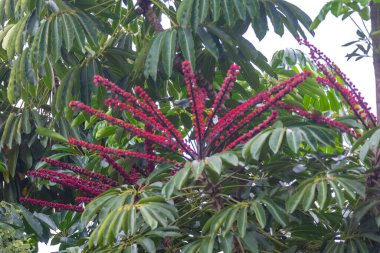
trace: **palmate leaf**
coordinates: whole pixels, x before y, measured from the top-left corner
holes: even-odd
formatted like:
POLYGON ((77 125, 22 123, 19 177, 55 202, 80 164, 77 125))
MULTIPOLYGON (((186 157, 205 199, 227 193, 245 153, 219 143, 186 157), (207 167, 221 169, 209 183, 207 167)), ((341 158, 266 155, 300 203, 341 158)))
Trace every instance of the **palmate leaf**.
MULTIPOLYGON (((89 245, 90 248, 100 246, 113 245, 120 232, 129 238, 142 229, 144 233, 151 231, 149 236, 160 236, 158 231, 154 232, 157 227, 168 227, 162 228, 166 236, 179 236, 175 227, 167 226, 177 218, 177 210, 171 205, 165 202, 164 197, 153 195, 147 191, 142 194, 145 196, 138 196, 135 189, 126 187, 118 187, 107 191, 97 197, 86 206, 81 218, 81 227, 85 227, 92 220, 96 217, 99 224, 90 236, 89 245), (137 203, 135 200, 137 196, 141 199, 137 203), (141 227, 142 222, 147 224, 141 227)), ((149 243, 142 246, 145 248, 149 243)), ((144 244, 141 240, 139 243, 144 244)))
POLYGON ((328 205, 333 204, 337 204, 339 208, 343 208, 348 199, 345 196, 344 192, 353 199, 365 196, 365 185, 359 181, 357 177, 348 175, 328 175, 328 176, 316 179, 313 178, 302 181, 288 199, 286 203, 286 208, 289 213, 293 213, 302 202, 303 210, 307 211, 308 209, 313 208, 312 204, 316 200, 318 204, 318 208, 321 210, 325 210, 328 205), (328 196, 334 193, 334 197, 332 198, 328 196), (314 198, 317 194, 317 199, 314 198))

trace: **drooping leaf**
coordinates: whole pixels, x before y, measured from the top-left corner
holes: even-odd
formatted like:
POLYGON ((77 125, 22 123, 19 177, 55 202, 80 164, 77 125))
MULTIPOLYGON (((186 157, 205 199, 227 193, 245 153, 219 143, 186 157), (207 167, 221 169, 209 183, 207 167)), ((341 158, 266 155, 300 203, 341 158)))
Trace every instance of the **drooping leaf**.
POLYGON ((179 45, 183 53, 185 60, 189 60, 191 64, 193 69, 195 69, 195 58, 194 39, 190 29, 188 28, 180 28, 178 31, 178 37, 179 45))
POLYGON ((173 63, 175 52, 176 43, 177 35, 177 31, 175 30, 170 30, 166 32, 163 44, 162 52, 162 56, 163 68, 168 77, 170 78, 172 74, 173 67, 173 63))
POLYGON ((160 55, 162 48, 162 43, 164 39, 165 35, 165 33, 159 33, 153 40, 152 45, 147 56, 146 60, 144 73, 147 78, 150 76, 155 82, 157 78, 158 64, 160 55))

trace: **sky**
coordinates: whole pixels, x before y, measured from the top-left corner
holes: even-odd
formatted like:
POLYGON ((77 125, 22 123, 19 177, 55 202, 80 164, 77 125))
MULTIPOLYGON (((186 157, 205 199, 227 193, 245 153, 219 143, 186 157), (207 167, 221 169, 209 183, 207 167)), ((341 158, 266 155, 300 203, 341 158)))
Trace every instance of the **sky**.
MULTIPOLYGON (((374 72, 371 58, 364 58, 358 61, 353 60, 347 61, 345 55, 354 49, 351 47, 342 47, 342 45, 357 38, 355 24, 349 19, 342 21, 331 14, 329 14, 326 19, 316 30, 315 36, 307 35, 309 41, 321 50, 341 68, 362 93, 365 99, 373 109, 373 113, 375 113, 375 85, 374 72)), ((275 51, 286 48, 294 48, 301 49, 303 52, 308 53, 308 49, 299 45, 291 35, 287 32, 281 37, 270 31, 262 41, 258 40, 252 31, 244 36, 251 41, 257 49, 261 51, 270 60, 275 51)), ((313 19, 318 15, 319 11, 327 1, 323 0, 287 0, 299 7, 313 19)), ((59 248, 56 246, 50 247, 40 242, 39 247, 39 252, 46 253, 55 251, 59 248)), ((370 24, 367 24, 369 31, 370 29, 370 24)), ((359 22, 360 20, 356 17, 359 22)))
MULTIPOLYGON (((372 62, 372 58, 364 58, 358 61, 353 60, 347 61, 345 55, 353 51, 355 47, 342 47, 343 44, 355 40, 357 37, 356 33, 357 29, 354 23, 349 18, 343 21, 329 13, 326 19, 316 30, 314 36, 307 34, 308 40, 316 46, 341 68, 341 69, 351 80, 361 92, 369 106, 373 108, 371 112, 375 113, 376 108, 375 95, 375 80, 372 62)), ((257 49, 261 51, 269 60, 276 50, 287 48, 297 48, 308 54, 308 49, 304 46, 299 46, 292 36, 287 31, 282 38, 270 31, 262 41, 258 40, 252 31, 244 36, 251 41, 257 49)), ((319 11, 327 1, 323 0, 287 0, 299 7, 313 19, 318 15, 319 11)), ((352 16, 357 23, 363 27, 358 16, 352 16)), ((370 23, 367 21, 367 27, 370 32, 370 23)))

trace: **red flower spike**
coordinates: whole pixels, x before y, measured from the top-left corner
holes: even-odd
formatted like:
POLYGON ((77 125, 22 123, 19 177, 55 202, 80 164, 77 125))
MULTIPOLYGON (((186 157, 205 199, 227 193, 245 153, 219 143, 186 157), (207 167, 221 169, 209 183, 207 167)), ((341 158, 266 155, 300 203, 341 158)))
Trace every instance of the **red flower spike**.
POLYGON ((221 107, 228 98, 231 91, 237 78, 238 73, 239 75, 240 68, 237 64, 233 64, 230 68, 227 73, 227 75, 223 82, 219 91, 211 108, 211 112, 208 115, 206 121, 207 125, 206 129, 206 133, 207 133, 212 123, 214 117, 215 117, 216 113, 220 111, 221 107))
POLYGON ((90 178, 100 182, 114 186, 118 186, 118 182, 107 177, 106 176, 99 173, 89 171, 86 169, 75 166, 56 160, 48 158, 41 158, 41 162, 42 161, 46 162, 53 166, 60 167, 58 168, 70 170, 79 174, 84 175, 90 178))
MULTIPOLYGON (((200 102, 197 98, 203 91, 199 91, 199 87, 196 86, 196 77, 192 70, 191 65, 189 61, 184 61, 182 64, 182 69, 184 77, 185 83, 186 83, 192 112, 193 116, 193 125, 195 128, 195 135, 197 140, 198 158, 201 159, 203 158, 203 136, 205 132, 204 126, 203 115, 204 111, 201 110, 204 109, 204 105, 200 105, 196 102, 200 102)), ((201 103, 205 102, 203 101, 201 103)))
POLYGON ((79 212, 83 212, 84 210, 84 208, 80 206, 76 206, 69 204, 64 204, 46 201, 29 198, 20 197, 19 200, 22 203, 29 203, 33 205, 37 205, 54 208, 60 210, 69 210, 79 212))
POLYGON ((107 90, 110 90, 115 96, 115 97, 119 96, 127 102, 132 103, 136 108, 140 108, 145 114, 155 118, 155 120, 161 124, 162 126, 166 127, 168 132, 170 132, 178 144, 194 159, 195 152, 184 143, 182 139, 181 135, 178 131, 162 113, 157 107, 153 101, 145 92, 141 87, 137 86, 134 90, 143 100, 139 100, 134 96, 130 93, 123 90, 115 84, 107 79, 100 76, 94 76, 94 83, 97 85, 101 85, 105 86, 107 90))
POLYGON ((307 46, 310 50, 309 54, 312 60, 315 64, 322 72, 331 83, 334 87, 334 89, 338 90, 346 100, 350 104, 351 108, 362 123, 365 127, 369 128, 368 124, 377 125, 377 120, 375 116, 371 113, 367 103, 364 100, 360 93, 355 86, 340 69, 340 68, 318 49, 313 45, 307 41, 299 38, 298 40, 299 44, 307 46), (350 88, 348 93, 341 90, 342 85, 336 81, 334 74, 340 77, 343 81, 346 86, 350 88), (356 105, 360 105, 359 106, 363 112, 359 113, 356 108, 356 105), (325 67, 327 66, 333 71, 331 72, 325 67), (366 119, 370 119, 370 123, 366 123, 366 119))
POLYGON ((80 203, 86 203, 92 201, 93 198, 87 197, 76 197, 75 200, 75 202, 80 203))
MULTIPOLYGON (((250 106, 246 106, 245 103, 251 104, 253 101, 248 101, 244 103, 240 106, 240 110, 236 111, 231 115, 231 119, 222 121, 223 126, 216 131, 216 137, 210 140, 210 145, 215 140, 220 143, 217 146, 218 148, 225 143, 248 124, 255 118, 259 116, 287 94, 299 85, 304 82, 306 78, 311 76, 311 72, 303 72, 291 78, 291 82, 287 82, 286 87, 279 83, 278 87, 283 87, 281 90, 277 89, 275 94, 271 99, 266 91, 255 96, 261 99, 256 101, 265 100, 264 105, 254 110, 242 119, 236 123, 236 119, 243 116, 250 108, 250 106)), ((219 123, 218 124, 214 127, 217 127, 219 123)))
POLYGON ((153 155, 149 155, 137 152, 135 152, 124 150, 113 148, 109 148, 79 140, 70 137, 69 142, 71 144, 80 147, 85 148, 92 151, 103 152, 107 154, 113 154, 118 156, 119 157, 132 157, 139 158, 147 160, 150 160, 154 162, 166 162, 173 163, 177 164, 179 162, 153 155))
POLYGON ((247 133, 242 135, 238 138, 229 144, 222 150, 225 151, 226 151, 235 147, 236 145, 245 143, 254 136, 259 133, 270 125, 275 121, 278 116, 278 112, 276 111, 272 111, 272 113, 268 118, 248 132, 247 133))
POLYGON ((149 116, 142 111, 130 105, 128 105, 118 100, 112 99, 113 98, 109 98, 105 100, 105 105, 113 107, 115 109, 122 111, 127 111, 133 115, 136 118, 140 120, 146 124, 149 125, 160 132, 160 133, 166 137, 171 139, 174 138, 176 142, 180 143, 175 147, 178 148, 182 153, 190 150, 194 155, 194 152, 192 151, 190 146, 188 145, 181 139, 180 138, 178 142, 176 136, 179 135, 178 130, 175 130, 178 132, 173 131, 159 123, 159 122, 156 118, 149 116))
MULTIPOLYGON (((146 139, 144 142, 145 146, 144 145, 145 153, 149 155, 153 155, 153 143, 149 140, 146 139)), ((153 163, 150 161, 148 161, 147 166, 147 172, 146 174, 148 175, 153 171, 154 167, 154 163, 153 163)), ((153 133, 153 129, 150 125, 146 125, 145 127, 145 131, 152 133, 153 133)))
POLYGON ((138 179, 138 176, 134 169, 130 169, 132 170, 128 173, 113 159, 103 152, 101 152, 100 155, 101 156, 110 164, 112 168, 116 171, 123 177, 124 181, 131 185, 135 184, 138 179))
POLYGON ((299 108, 290 105, 283 102, 277 102, 276 104, 279 108, 288 110, 289 111, 299 115, 308 119, 316 121, 318 123, 322 124, 326 124, 343 132, 345 132, 352 136, 358 139, 361 135, 357 133, 352 129, 351 129, 347 126, 339 122, 334 119, 327 117, 320 116, 312 113, 310 113, 299 108))
POLYGON ((44 169, 40 169, 36 171, 28 171, 27 174, 44 179, 48 179, 50 181, 55 182, 59 184, 71 187, 95 196, 100 194, 112 186, 102 184, 95 182, 87 180, 81 179, 58 172, 50 170, 44 169))
POLYGON ((177 151, 177 144, 171 140, 165 137, 157 135, 154 135, 138 128, 132 125, 133 124, 126 123, 122 120, 113 117, 106 114, 101 111, 97 110, 78 101, 71 101, 69 105, 71 107, 74 109, 80 110, 95 116, 100 119, 104 120, 110 123, 121 127, 131 133, 139 137, 145 138, 150 140, 164 147, 173 151, 177 151))

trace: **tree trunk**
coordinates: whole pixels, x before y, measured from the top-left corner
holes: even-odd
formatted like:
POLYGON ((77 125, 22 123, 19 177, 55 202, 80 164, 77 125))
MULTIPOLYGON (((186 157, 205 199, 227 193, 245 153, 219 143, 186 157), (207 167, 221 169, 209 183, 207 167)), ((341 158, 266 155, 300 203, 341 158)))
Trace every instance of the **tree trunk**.
MULTIPOLYGON (((380 36, 374 36, 376 37, 372 37, 373 59, 374 70, 375 74, 376 90, 376 100, 377 118, 379 123, 380 115, 380 36)), ((374 3, 373 0, 370 4, 371 14, 371 20, 372 32, 380 30, 380 3, 374 3)))

